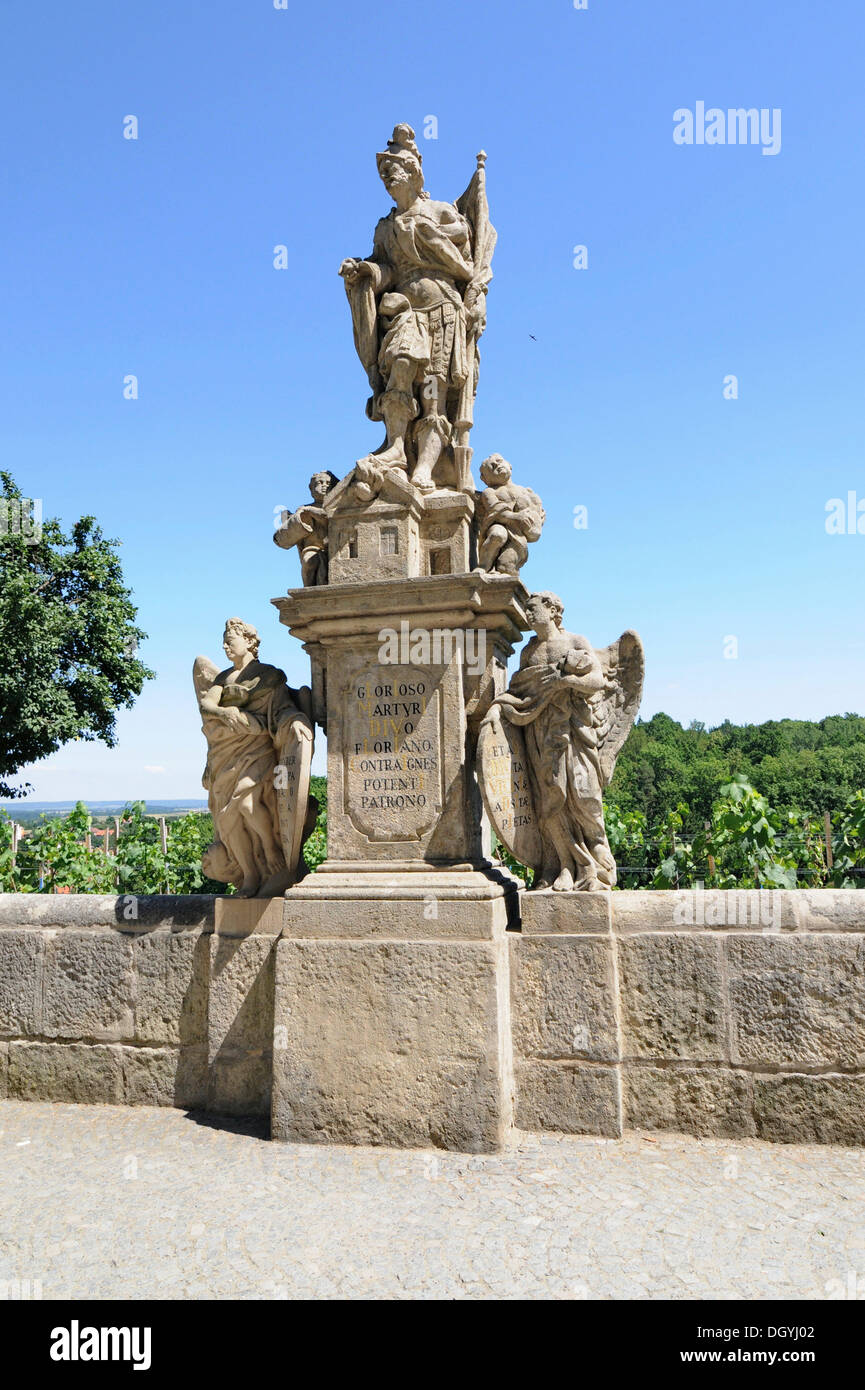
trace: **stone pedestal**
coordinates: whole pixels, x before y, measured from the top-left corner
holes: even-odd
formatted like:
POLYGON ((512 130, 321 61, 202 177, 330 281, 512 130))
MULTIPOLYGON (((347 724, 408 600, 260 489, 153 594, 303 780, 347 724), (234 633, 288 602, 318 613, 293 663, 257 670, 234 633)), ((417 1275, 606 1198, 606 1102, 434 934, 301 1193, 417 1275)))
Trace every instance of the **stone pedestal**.
POLYGON ((489 842, 474 770, 476 730, 494 695, 504 688, 507 660, 525 622, 526 590, 515 576, 480 573, 464 573, 351 583, 292 590, 274 601, 283 623, 302 641, 311 658, 314 718, 326 730, 328 746, 328 859, 306 883, 330 874, 385 868, 391 872, 419 867, 482 869, 488 865, 489 842))
POLYGON ((489 861, 489 831, 475 777, 475 746, 479 721, 505 683, 507 660, 525 625, 526 592, 517 576, 468 572, 471 499, 461 494, 424 495, 397 479, 386 497, 361 510, 334 504, 331 582, 274 599, 283 623, 302 641, 311 658, 314 716, 328 734, 328 840, 326 861, 286 894, 285 925, 277 948, 272 1129, 274 1138, 327 1142, 432 1145, 477 1152, 498 1148, 512 1123, 513 1093, 506 928, 518 922, 518 882, 489 861))
MULTIPOLYGON (((406 898, 314 903, 287 897, 284 933, 277 946, 274 1019, 275 1033, 271 1137, 289 1141, 447 1148, 471 1153, 494 1151, 504 1143, 513 1123, 513 1073, 510 1020, 510 992, 505 897, 500 897, 476 901, 469 915, 470 935, 451 914, 424 919, 420 899, 413 914, 406 898)), ((459 921, 471 902, 462 900, 459 921)))

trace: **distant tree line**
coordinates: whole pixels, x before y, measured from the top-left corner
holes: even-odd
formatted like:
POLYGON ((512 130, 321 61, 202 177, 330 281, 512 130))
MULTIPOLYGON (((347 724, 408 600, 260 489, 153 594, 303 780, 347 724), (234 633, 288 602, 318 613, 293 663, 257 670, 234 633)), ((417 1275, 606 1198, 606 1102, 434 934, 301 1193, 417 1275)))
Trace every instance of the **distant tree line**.
POLYGON ((650 719, 636 723, 618 759, 615 775, 606 797, 606 805, 624 812, 640 812, 650 825, 662 822, 669 813, 684 805, 687 825, 700 828, 711 816, 722 786, 742 780, 755 787, 777 813, 806 812, 816 816, 841 811, 855 792, 865 788, 865 717, 850 713, 826 717, 818 722, 788 719, 744 726, 726 721, 712 730, 697 721, 686 727, 661 712, 650 719))

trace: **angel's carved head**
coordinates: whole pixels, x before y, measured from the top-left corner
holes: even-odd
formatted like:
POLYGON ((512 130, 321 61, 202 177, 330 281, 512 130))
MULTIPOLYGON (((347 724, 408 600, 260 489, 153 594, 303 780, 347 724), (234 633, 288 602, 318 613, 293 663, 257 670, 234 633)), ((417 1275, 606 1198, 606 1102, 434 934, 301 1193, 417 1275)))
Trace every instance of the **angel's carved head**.
POLYGON ((237 617, 227 619, 224 632, 223 647, 228 658, 234 663, 242 660, 247 652, 255 659, 259 650, 260 640, 256 628, 237 617))
POLYGON ((546 630, 552 625, 556 628, 561 628, 563 618, 564 606, 560 598, 555 594, 549 591, 541 591, 530 596, 526 611, 529 620, 535 630, 540 631, 539 626, 546 630))

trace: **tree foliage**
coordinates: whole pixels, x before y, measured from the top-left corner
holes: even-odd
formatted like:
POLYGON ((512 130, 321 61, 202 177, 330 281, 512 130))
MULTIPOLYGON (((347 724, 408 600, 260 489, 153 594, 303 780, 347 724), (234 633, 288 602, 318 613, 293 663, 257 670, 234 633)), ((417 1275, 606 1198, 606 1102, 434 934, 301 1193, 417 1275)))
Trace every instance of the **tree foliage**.
MULTIPOLYGON (((188 893, 233 894, 234 888, 206 877, 201 866, 202 855, 213 839, 212 817, 204 811, 166 819, 167 847, 163 852, 158 818, 146 815, 146 803, 139 801, 126 805, 121 816, 119 840, 108 855, 103 848, 87 848, 86 840, 92 821, 86 805, 79 801, 66 818, 43 816, 26 829, 13 860, 11 818, 0 810, 0 891, 13 892, 129 894, 188 893)), ((317 825, 302 849, 307 869, 314 869, 326 856, 326 779, 313 776, 310 787, 320 803, 317 825)))
POLYGON ((606 797, 607 808, 615 806, 620 812, 639 811, 651 825, 659 823, 676 805, 685 804, 694 829, 710 818, 721 788, 741 778, 757 788, 777 813, 808 812, 815 816, 841 810, 853 793, 865 787, 865 718, 854 714, 831 716, 817 722, 786 719, 757 725, 736 726, 728 721, 711 730, 696 722, 685 728, 664 713, 636 723, 618 759, 615 775, 606 797))
MULTIPOLYGON (((117 710, 130 706, 153 673, 134 654, 145 634, 135 624, 137 611, 124 581, 115 541, 105 538, 93 517, 84 516, 66 533, 55 518, 34 529, 5 524, 0 530, 0 635, 4 656, 0 672, 0 797, 22 796, 28 788, 8 783, 20 768, 44 758, 72 739, 101 740, 113 747, 117 710)), ((21 493, 8 473, 1 473, 3 520, 21 507, 21 493)))

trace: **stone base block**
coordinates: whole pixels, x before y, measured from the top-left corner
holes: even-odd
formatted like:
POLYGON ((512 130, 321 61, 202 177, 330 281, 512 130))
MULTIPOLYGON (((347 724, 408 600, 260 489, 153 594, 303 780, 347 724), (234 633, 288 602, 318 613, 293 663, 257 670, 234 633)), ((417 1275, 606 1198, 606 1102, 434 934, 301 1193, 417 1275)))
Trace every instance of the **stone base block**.
POLYGON ((281 928, 283 900, 238 900, 238 911, 223 915, 223 932, 210 937, 209 1007, 207 1025, 208 1051, 207 1109, 222 1114, 267 1114, 270 1108, 271 1056, 273 1033, 274 958, 277 935, 281 928))
POLYGON ((353 903, 354 920, 374 927, 365 937, 281 938, 276 953, 272 1111, 272 1138, 290 1141, 448 1148, 468 1152, 493 1152, 504 1143, 512 1122, 513 1098, 507 944, 502 923, 492 924, 494 903, 487 902, 487 939, 416 939, 378 939, 378 904, 353 903))
POLYGON ((531 1060, 518 1063, 516 1071, 516 1123, 523 1130, 552 1130, 566 1133, 621 1137, 622 1123, 618 1067, 554 1061, 531 1060))
POLYGON ((612 912, 610 892, 556 892, 550 890, 538 892, 525 891, 521 897, 521 926, 524 935, 544 935, 556 933, 581 934, 592 932, 610 933, 611 929, 612 912))
POLYGON ((753 1078, 749 1073, 725 1067, 666 1066, 630 1064, 624 1068, 623 1092, 625 1127, 632 1129, 675 1131, 702 1137, 746 1138, 756 1136, 757 1130, 753 1115, 753 1078))
POLYGON ((384 937, 434 939, 444 938, 493 940, 506 928, 519 926, 518 880, 491 867, 488 871, 466 867, 449 869, 396 868, 391 871, 358 865, 350 869, 324 865, 286 893, 283 934, 292 938, 384 937))
POLYGON ((852 1146, 865 1146, 865 1076, 837 1074, 820 1075, 796 1074, 754 1076, 754 1113, 757 1137, 773 1142, 834 1144, 852 1146))

